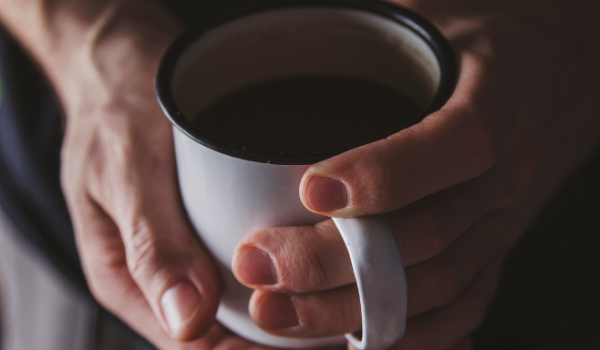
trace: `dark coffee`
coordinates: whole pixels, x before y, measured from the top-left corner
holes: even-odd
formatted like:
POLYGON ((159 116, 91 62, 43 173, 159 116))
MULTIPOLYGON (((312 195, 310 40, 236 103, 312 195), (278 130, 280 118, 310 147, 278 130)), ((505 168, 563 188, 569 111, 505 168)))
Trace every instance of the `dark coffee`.
POLYGON ((369 80, 338 77, 295 77, 265 82, 237 90, 215 101, 194 119, 194 125, 207 134, 226 143, 256 150, 279 153, 308 153, 349 149, 384 138, 398 131, 424 108, 409 97, 383 84, 369 80))

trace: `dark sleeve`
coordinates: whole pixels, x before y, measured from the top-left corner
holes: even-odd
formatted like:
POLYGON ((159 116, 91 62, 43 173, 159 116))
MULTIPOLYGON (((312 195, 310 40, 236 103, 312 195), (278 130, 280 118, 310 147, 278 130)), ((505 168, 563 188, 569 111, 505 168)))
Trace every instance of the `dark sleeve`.
MULTIPOLYGON (((3 89, 2 100, 0 107, 0 206, 14 224, 22 237, 29 240, 44 254, 78 287, 88 290, 81 267, 74 240, 73 229, 60 184, 60 150, 62 142, 62 121, 60 105, 50 85, 36 65, 4 28, 0 26, 0 77, 3 89)), ((192 23, 199 17, 211 10, 244 1, 240 0, 202 1, 164 0, 167 5, 188 24, 192 23)))
POLYGON ((70 220, 60 185, 60 151, 62 139, 61 114, 58 101, 52 90, 37 67, 4 28, 0 28, 0 74, 3 90, 0 108, 0 206, 15 225, 20 235, 30 241, 46 255, 77 286, 87 289, 79 261, 70 220))

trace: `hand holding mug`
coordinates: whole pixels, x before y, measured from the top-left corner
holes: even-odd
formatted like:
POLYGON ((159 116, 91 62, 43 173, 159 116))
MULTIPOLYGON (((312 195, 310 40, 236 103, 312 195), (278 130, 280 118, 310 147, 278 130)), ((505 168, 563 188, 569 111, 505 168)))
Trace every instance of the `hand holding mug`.
MULTIPOLYGON (((598 50, 583 43, 590 34, 599 32, 577 6, 561 7, 560 2, 544 3, 544 12, 538 3, 503 2, 503 11, 494 6, 494 2, 483 2, 475 9, 472 2, 410 1, 417 11, 437 23, 454 48, 459 64, 459 79, 454 95, 443 108, 416 125, 386 139, 313 165, 304 176, 301 196, 307 208, 324 215, 342 217, 385 213, 406 268, 408 292, 408 318, 406 334, 392 349, 471 349, 470 333, 480 325, 497 286, 502 264, 511 248, 536 217, 564 180, 599 145, 600 127, 597 117, 598 101, 591 94, 599 92, 594 82, 600 74, 593 62, 600 57, 598 50), (578 56, 572 46, 575 42, 587 47, 585 56, 578 56), (329 185, 311 186, 311 178, 324 178, 329 185), (565 18, 579 21, 580 27, 571 27, 565 18), (562 40, 554 41, 550 33, 560 33, 562 40)), ((274 285, 261 283, 256 269, 235 266, 241 281, 256 289, 251 310, 254 320, 274 334, 294 336, 321 336, 360 329, 360 310, 345 249, 331 220, 311 227, 291 227, 260 230, 245 238, 242 248, 255 247, 267 253, 277 267, 280 278, 274 285), (288 328, 273 328, 273 309, 288 299, 292 300, 301 325, 288 328), (334 315, 345 315, 332 322, 334 315), (311 254, 294 254, 295 250, 311 254)))
MULTIPOLYGON (((478 325, 494 290, 502 257, 563 180, 598 144, 596 88, 598 52, 585 41, 597 34, 595 5, 576 1, 561 7, 562 1, 531 2, 483 1, 474 6, 469 0, 448 2, 423 0, 402 2, 434 22, 450 40, 459 61, 459 85, 448 105, 419 124, 387 139, 310 168, 306 180, 312 173, 342 181, 350 201, 346 211, 311 207, 317 212, 333 216, 386 213, 405 265, 409 289, 407 333, 397 347, 410 346, 419 349, 468 349, 468 333, 478 325), (498 257, 486 264, 483 260, 498 250, 498 257)), ((169 335, 185 341, 204 333, 196 341, 185 343, 169 339, 160 305, 162 291, 174 285, 181 270, 199 277, 209 290, 219 284, 208 258, 201 266, 183 258, 175 274, 163 261, 172 256, 202 256, 202 247, 187 224, 178 198, 170 127, 155 103, 151 86, 155 68, 167 42, 180 30, 177 22, 167 18, 167 10, 148 2, 124 1, 125 7, 95 10, 94 25, 62 37, 49 31, 28 30, 45 21, 13 21, 4 13, 3 21, 39 61, 58 92, 67 115, 67 128, 63 150, 63 182, 77 236, 79 251, 90 286, 102 304, 161 349, 206 349, 222 346, 256 347, 215 324, 211 312, 197 314, 193 322, 183 323, 182 332, 169 335), (48 33, 56 36, 37 43, 32 33, 48 33), (48 43, 61 44, 58 55, 48 43), (96 40, 77 41, 79 34, 96 40), (165 235, 173 245, 163 245, 165 235)), ((264 325, 273 292, 290 294, 297 299, 304 327, 268 331, 296 337, 324 336, 359 330, 357 292, 351 292, 353 275, 341 239, 330 220, 312 227, 267 229, 256 232, 245 239, 245 246, 255 246, 270 254, 282 277, 277 285, 252 284, 250 278, 239 278, 260 291, 256 292, 251 312, 257 322, 264 325), (295 245, 276 244, 282 236, 295 245), (323 328, 323 320, 339 329, 323 328)), ((324 196, 303 187, 301 193, 306 203, 324 196)), ((203 294, 202 305, 216 305, 217 293, 203 294)), ((56 24, 71 24, 72 10, 56 24)), ((79 20, 75 29, 87 23, 79 20)))
MULTIPOLYGON (((225 284, 217 319, 230 329, 248 339, 270 346, 293 348, 309 348, 344 343, 339 338, 299 339, 277 337, 262 331, 252 322, 246 311, 251 291, 236 282, 229 267, 235 247, 249 232, 267 227, 314 224, 324 219, 306 210, 299 201, 297 190, 307 165, 392 134, 415 123, 444 104, 454 86, 454 62, 452 53, 444 39, 433 27, 410 11, 390 5, 356 0, 303 1, 265 1, 212 13, 176 41, 165 54, 157 78, 158 97, 165 112, 174 125, 179 182, 184 203, 194 227, 215 258, 225 284), (333 139, 328 131, 340 131, 333 139)), ((406 288, 402 263, 383 217, 366 217, 351 219, 336 219, 335 223, 345 242, 354 271, 362 312, 360 334, 347 333, 346 337, 355 348, 376 350, 388 347, 400 338, 405 328, 406 288)), ((257 261, 242 254, 241 264, 253 265, 257 261)), ((255 256, 263 253, 251 249, 255 256)))

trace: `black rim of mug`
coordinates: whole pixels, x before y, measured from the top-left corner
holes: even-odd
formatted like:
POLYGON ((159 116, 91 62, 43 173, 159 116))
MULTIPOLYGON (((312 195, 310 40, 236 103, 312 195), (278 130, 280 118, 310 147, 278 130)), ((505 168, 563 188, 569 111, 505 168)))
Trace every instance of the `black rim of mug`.
POLYGON ((192 43, 209 30, 223 23, 257 12, 294 7, 333 7, 354 9, 372 13, 396 22, 410 29, 422 38, 430 47, 435 54, 439 64, 441 77, 439 86, 430 104, 418 115, 401 128, 407 128, 421 121, 428 115, 440 109, 453 93, 456 82, 456 64, 453 51, 444 36, 429 22, 410 10, 399 6, 372 0, 259 0, 245 5, 226 8, 206 14, 172 43, 161 60, 156 78, 155 85, 158 100, 164 112, 174 126, 193 140, 213 150, 233 157, 257 162, 288 165, 310 165, 342 153, 350 149, 310 153, 273 153, 248 149, 223 142, 204 133, 190 122, 177 107, 171 86, 174 71, 179 58, 192 43))

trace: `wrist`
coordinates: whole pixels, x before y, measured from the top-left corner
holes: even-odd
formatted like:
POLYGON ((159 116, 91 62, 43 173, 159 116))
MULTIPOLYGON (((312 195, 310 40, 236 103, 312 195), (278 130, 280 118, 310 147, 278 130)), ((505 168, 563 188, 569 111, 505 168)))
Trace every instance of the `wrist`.
POLYGON ((153 3, 134 0, 115 3, 105 8, 101 14, 83 30, 78 38, 69 38, 60 52, 48 55, 46 63, 42 65, 62 101, 68 116, 73 108, 78 108, 83 103, 90 104, 90 95, 96 103, 103 104, 109 103, 126 89, 131 94, 139 94, 152 87, 156 69, 163 52, 181 29, 179 22, 165 9, 153 3))
MULTIPOLYGON (((157 1, 143 0, 21 0, 17 3, 12 0, 0 0, 0 19, 41 67, 56 90, 68 115, 70 111, 83 100, 90 102, 110 98, 109 96, 102 97, 102 90, 113 95, 118 94, 115 87, 136 82, 135 76, 152 75, 165 48, 181 29, 181 24, 170 12, 157 1)), ((146 84, 153 85, 153 77, 146 84)))

